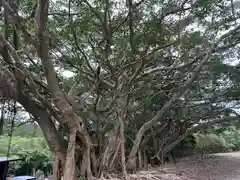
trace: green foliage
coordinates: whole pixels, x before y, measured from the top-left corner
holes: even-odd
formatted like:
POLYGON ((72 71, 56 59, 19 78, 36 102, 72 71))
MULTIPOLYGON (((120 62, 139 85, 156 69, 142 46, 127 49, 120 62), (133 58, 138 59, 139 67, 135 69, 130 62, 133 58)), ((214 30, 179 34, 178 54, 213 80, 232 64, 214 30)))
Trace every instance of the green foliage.
MULTIPOLYGON (((51 168, 51 154, 49 150, 46 142, 44 138, 40 137, 18 137, 13 136, 11 141, 10 156, 13 157, 11 156, 17 157, 23 159, 22 161, 19 161, 12 163, 11 162, 10 173, 17 175, 25 174, 29 174, 32 172, 32 168, 44 170, 47 174, 51 168)), ((6 156, 7 154, 9 143, 9 137, 7 136, 0 136, 0 152, 1 156, 6 156)))
POLYGON ((201 151, 202 152, 211 153, 215 152, 219 152, 223 151, 223 150, 226 146, 226 140, 223 138, 218 136, 218 135, 211 133, 205 134, 198 133, 194 134, 196 141, 196 149, 201 151))
POLYGON ((216 130, 211 133, 204 134, 202 133, 195 133, 194 136, 196 140, 196 146, 195 148, 197 152, 204 153, 208 153, 225 152, 229 149, 233 150, 234 151, 239 151, 240 149, 240 130, 237 130, 235 126, 231 126, 229 127, 222 127, 216 130))
MULTIPOLYGON (((38 137, 43 136, 43 134, 39 126, 35 124, 31 123, 21 124, 19 127, 17 123, 15 123, 15 127, 13 129, 13 136, 26 137, 38 137)), ((11 124, 7 124, 5 123, 3 130, 4 128, 4 134, 9 134, 11 130, 11 126, 12 126, 11 124)))
POLYGON ((219 132, 219 136, 225 139, 226 143, 225 147, 229 149, 232 149, 234 151, 239 151, 240 149, 240 130, 237 130, 236 127, 233 126, 231 127, 220 133, 219 132))

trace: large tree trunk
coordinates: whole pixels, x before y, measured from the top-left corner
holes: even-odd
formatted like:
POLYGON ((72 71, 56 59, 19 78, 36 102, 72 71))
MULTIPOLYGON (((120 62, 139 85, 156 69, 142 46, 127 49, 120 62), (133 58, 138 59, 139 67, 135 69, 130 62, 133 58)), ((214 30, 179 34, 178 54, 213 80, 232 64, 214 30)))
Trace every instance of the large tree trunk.
POLYGON ((74 180, 76 176, 75 172, 76 174, 76 164, 75 157, 76 141, 76 135, 77 131, 76 129, 72 129, 69 134, 68 145, 66 158, 66 162, 64 170, 64 174, 63 179, 65 180, 69 178, 67 177, 72 177, 72 180, 74 177, 74 180))
POLYGON ((20 95, 19 96, 18 101, 26 110, 27 111, 32 114, 35 118, 40 127, 43 132, 45 138, 53 155, 57 155, 60 158, 62 167, 62 169, 65 163, 66 146, 64 143, 63 139, 60 137, 58 132, 53 122, 51 117, 46 110, 47 109, 43 109, 30 100, 26 95, 22 94, 20 95))
MULTIPOLYGON (((71 105, 68 101, 63 92, 61 91, 57 77, 57 75, 54 69, 53 63, 49 56, 49 50, 48 27, 47 28, 48 17, 49 1, 43 0, 38 0, 38 15, 36 20, 37 24, 37 34, 38 44, 36 45, 37 51, 42 63, 43 68, 46 78, 49 90, 51 92, 54 102, 56 106, 60 111, 67 127, 68 127, 69 131, 69 140, 68 144, 64 174, 64 180, 76 180, 75 172, 76 170, 75 152, 76 142, 76 136, 81 142, 81 143, 87 152, 86 163, 87 168, 91 167, 90 160, 90 151, 92 144, 91 140, 85 127, 82 118, 75 113, 71 105)), ((91 170, 87 169, 87 179, 92 179, 91 170)))
POLYGON ((120 77, 119 75, 118 84, 119 82, 117 89, 117 94, 119 97, 119 99, 117 101, 118 116, 119 126, 119 133, 120 151, 121 156, 122 174, 124 179, 128 178, 127 177, 126 165, 125 148, 125 136, 124 138, 125 122, 127 117, 128 107, 128 103, 129 99, 128 94, 129 89, 127 83, 127 74, 125 74, 123 73, 120 77))
POLYGON ((103 176, 104 173, 108 173, 111 169, 113 165, 115 159, 115 155, 119 150, 119 145, 118 147, 119 142, 117 141, 118 139, 114 131, 115 130, 111 130, 111 131, 107 133, 108 140, 107 145, 102 156, 103 156, 100 163, 99 168, 99 172, 98 176, 103 176), (112 158, 112 160, 110 159, 112 158), (110 161, 111 160, 111 163, 110 161))

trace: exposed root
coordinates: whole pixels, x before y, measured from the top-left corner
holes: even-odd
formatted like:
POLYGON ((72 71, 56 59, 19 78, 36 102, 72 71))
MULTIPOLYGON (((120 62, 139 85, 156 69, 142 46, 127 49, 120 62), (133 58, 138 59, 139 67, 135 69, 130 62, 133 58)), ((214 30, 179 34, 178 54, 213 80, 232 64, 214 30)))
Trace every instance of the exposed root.
MULTIPOLYGON (((191 180, 185 177, 180 177, 173 173, 160 171, 158 170, 152 171, 153 170, 149 171, 141 171, 136 173, 138 174, 127 174, 126 179, 129 180, 191 180)), ((124 179, 119 175, 115 174, 102 174, 100 178, 97 179, 104 180, 120 180, 124 179)))
MULTIPOLYGON (((141 171, 136 173, 138 174, 127 174, 127 175, 126 179, 129 180, 193 180, 191 179, 186 177, 180 176, 175 175, 177 174, 172 173, 162 170, 153 170, 149 171, 141 171)), ((100 177, 99 178, 93 177, 92 176, 91 180, 123 180, 122 176, 118 174, 110 174, 102 173, 100 177)))
POLYGON ((130 179, 133 180, 181 180, 181 178, 176 176, 176 174, 170 174, 172 173, 165 174, 161 173, 158 171, 142 171, 135 174, 129 175, 130 179))

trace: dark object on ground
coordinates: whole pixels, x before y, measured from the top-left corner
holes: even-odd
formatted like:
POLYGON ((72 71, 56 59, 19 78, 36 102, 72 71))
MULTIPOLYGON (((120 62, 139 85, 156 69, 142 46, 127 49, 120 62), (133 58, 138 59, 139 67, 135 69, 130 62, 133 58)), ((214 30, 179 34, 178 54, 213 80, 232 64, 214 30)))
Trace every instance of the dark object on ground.
POLYGON ((9 163, 10 162, 20 160, 22 159, 13 158, 1 157, 0 158, 0 180, 4 180, 6 179, 9 163))

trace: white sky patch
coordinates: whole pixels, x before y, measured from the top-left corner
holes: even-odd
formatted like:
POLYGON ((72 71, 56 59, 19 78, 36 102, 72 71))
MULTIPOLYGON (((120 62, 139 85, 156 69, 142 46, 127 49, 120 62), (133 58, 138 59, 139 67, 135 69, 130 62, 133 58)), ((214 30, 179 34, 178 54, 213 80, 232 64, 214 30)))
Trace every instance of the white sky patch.
POLYGON ((62 72, 62 75, 67 78, 73 77, 74 75, 74 73, 68 70, 64 70, 66 71, 62 72))

